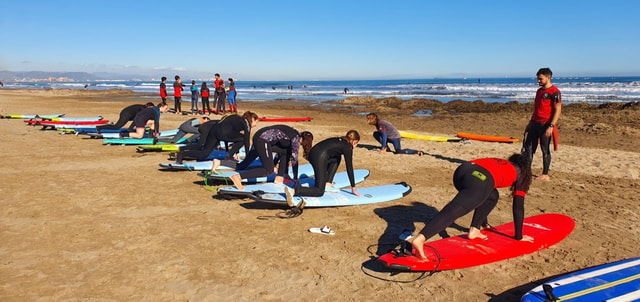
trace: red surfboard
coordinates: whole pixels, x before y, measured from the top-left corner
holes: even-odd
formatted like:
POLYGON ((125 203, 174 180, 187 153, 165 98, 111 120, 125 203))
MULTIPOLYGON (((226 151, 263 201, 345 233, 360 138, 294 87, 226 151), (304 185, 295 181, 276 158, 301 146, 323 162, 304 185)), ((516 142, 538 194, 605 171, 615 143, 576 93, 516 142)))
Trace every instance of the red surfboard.
POLYGON ((532 253, 552 246, 563 240, 573 231, 576 222, 570 217, 562 214, 548 213, 525 218, 523 228, 523 235, 534 237, 534 242, 521 241, 513 239, 514 233, 514 227, 513 222, 505 224, 489 229, 484 229, 483 233, 489 238, 485 240, 478 239, 470 240, 466 234, 442 239, 425 243, 425 254, 429 260, 423 261, 412 255, 406 255, 395 250, 381 256, 377 259, 393 270, 412 271, 437 271, 466 268, 491 263, 532 253))
POLYGON ((37 121, 33 120, 25 121, 30 125, 41 125, 46 126, 67 125, 96 125, 105 124, 109 122, 108 120, 104 120, 90 121, 37 121))
POLYGON ((290 118, 274 118, 260 117, 259 119, 260 121, 271 122, 295 122, 306 121, 310 121, 314 118, 310 117, 290 118))

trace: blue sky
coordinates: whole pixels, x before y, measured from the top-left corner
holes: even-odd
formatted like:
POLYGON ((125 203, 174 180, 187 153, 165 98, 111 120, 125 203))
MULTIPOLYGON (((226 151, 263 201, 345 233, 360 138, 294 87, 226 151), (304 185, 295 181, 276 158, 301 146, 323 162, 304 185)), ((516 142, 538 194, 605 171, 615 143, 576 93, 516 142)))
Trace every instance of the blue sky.
POLYGON ((177 73, 186 78, 208 78, 217 73, 243 80, 318 80, 407 78, 532 76, 539 67, 551 67, 557 76, 592 75, 640 75, 640 17, 640 1, 624 0, 598 1, 483 1, 471 0, 449 1, 277 1, 149 1, 145 0, 77 1, 15 1, 3 0, 0 21, 2 45, 0 49, 0 70, 23 71, 82 71, 171 77, 177 73))

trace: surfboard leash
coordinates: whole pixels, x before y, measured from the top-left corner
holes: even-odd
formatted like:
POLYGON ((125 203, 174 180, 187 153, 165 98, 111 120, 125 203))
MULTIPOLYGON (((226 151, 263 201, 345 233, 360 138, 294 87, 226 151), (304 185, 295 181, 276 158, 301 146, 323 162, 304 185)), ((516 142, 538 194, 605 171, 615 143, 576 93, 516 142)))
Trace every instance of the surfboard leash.
MULTIPOLYGON (((418 277, 412 280, 394 280, 376 276, 368 272, 365 266, 366 262, 361 265, 361 271, 366 275, 373 278, 383 281, 398 283, 410 283, 418 281, 424 279, 433 275, 438 272, 437 269, 440 264, 440 257, 438 252, 433 248, 431 247, 438 256, 438 264, 433 270, 427 271, 420 271, 418 277)), ((373 255, 376 254, 371 251, 371 247, 382 246, 394 246, 389 252, 394 251, 397 253, 407 254, 401 249, 404 249, 403 245, 407 241, 403 241, 398 243, 388 243, 376 244, 370 245, 367 249, 369 253, 373 255)), ((399 274, 403 271, 392 271, 390 276, 393 276, 399 274)), ((375 257, 370 260, 377 261, 379 257, 375 257)), ((419 272, 404 271, 410 273, 417 273, 419 272)))
MULTIPOLYGON (((209 178, 212 174, 212 172, 210 171, 205 171, 204 174, 204 185, 205 189, 211 191, 209 192, 216 193, 217 195, 217 190, 211 187, 208 182, 209 178)), ((228 186, 229 184, 228 179, 226 178, 224 178, 225 185, 228 186)))
POLYGON ((257 219, 264 220, 268 220, 277 218, 282 219, 289 219, 294 218, 299 216, 303 213, 303 209, 306 204, 305 200, 301 200, 295 207, 292 207, 284 211, 279 212, 272 216, 258 216, 257 219))

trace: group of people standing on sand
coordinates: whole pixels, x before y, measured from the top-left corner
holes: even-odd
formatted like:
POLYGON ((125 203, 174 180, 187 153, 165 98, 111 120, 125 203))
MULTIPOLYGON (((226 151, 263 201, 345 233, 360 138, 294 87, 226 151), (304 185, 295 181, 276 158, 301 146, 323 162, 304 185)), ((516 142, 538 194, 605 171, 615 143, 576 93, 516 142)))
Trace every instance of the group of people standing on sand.
MULTIPOLYGON (((251 135, 259 120, 258 114, 248 111, 242 115, 228 114, 218 120, 200 119, 191 119, 185 122, 184 132, 191 131, 198 140, 198 144, 191 144, 177 153, 176 160, 179 164, 185 158, 204 160, 223 142, 228 150, 226 159, 213 161, 213 172, 222 165, 234 168, 239 172, 230 177, 235 187, 243 189, 242 179, 275 176, 275 182, 294 182, 285 188, 287 203, 293 206, 293 196, 322 196, 325 192, 338 191, 333 186, 333 179, 340 164, 344 158, 352 194, 359 196, 354 179, 353 150, 360 140, 360 134, 355 130, 349 130, 344 136, 328 138, 313 145, 313 134, 307 130, 301 132, 287 125, 275 125, 262 128, 251 135), (300 186, 297 175, 300 153, 314 168, 315 185, 311 187, 300 186), (244 160, 237 162, 238 153, 243 146, 247 151, 244 160), (251 165, 257 157, 261 160, 259 166, 251 165), (293 169, 293 179, 289 179, 289 167, 293 169)), ((543 169, 537 180, 548 180, 551 161, 550 145, 553 137, 558 135, 557 125, 561 112, 561 94, 558 88, 552 84, 552 71, 548 68, 541 68, 536 75, 540 87, 537 91, 532 116, 527 126, 521 152, 513 154, 506 159, 489 157, 465 161, 453 172, 453 184, 459 193, 437 214, 424 227, 411 241, 415 257, 426 259, 423 245, 430 238, 442 231, 460 217, 474 211, 468 235, 469 240, 482 240, 488 237, 481 232, 483 228, 490 227, 487 218, 499 200, 498 188, 511 188, 512 208, 515 230, 514 239, 533 242, 534 238, 523 234, 524 201, 533 179, 531 162, 539 144, 542 152, 543 169)), ((137 131, 128 135, 132 137, 143 137, 145 123, 151 124, 154 135, 158 135, 159 115, 168 109, 161 84, 161 95, 164 101, 155 106, 151 104, 130 106, 122 110, 119 121, 114 125, 98 126, 103 129, 122 127, 129 120, 133 120, 137 131)), ((381 119, 373 112, 366 116, 368 124, 377 127, 372 136, 381 144, 379 152, 387 152, 391 143, 396 154, 424 154, 418 150, 402 149, 399 131, 389 122, 381 119)), ((174 90, 179 91, 181 86, 178 75, 174 90)), ((176 101, 176 112, 180 112, 179 101, 176 101)), ((225 87, 221 79, 217 86, 225 87)), ((220 77, 216 73, 216 83, 220 77)))
MULTIPOLYGON (((237 113, 237 107, 236 100, 237 92, 235 88, 235 83, 233 78, 228 78, 228 85, 220 76, 220 74, 215 73, 213 87, 209 88, 207 82, 203 82, 198 86, 196 81, 192 80, 189 90, 191 94, 191 108, 189 113, 194 114, 223 114, 229 112, 233 112, 237 113), (214 109, 211 108, 210 97, 214 96, 212 101, 214 109), (202 110, 199 109, 199 99, 201 99, 202 105, 202 110), (210 94, 213 88, 213 95, 210 94), (228 110, 227 107, 226 103, 228 103, 228 110)), ((182 81, 180 76, 176 75, 173 85, 174 107, 173 109, 175 114, 183 114, 181 106, 182 100, 182 94, 186 86, 182 81)), ((162 102, 166 104, 166 100, 168 96, 166 84, 167 78, 162 76, 159 88, 162 102)))

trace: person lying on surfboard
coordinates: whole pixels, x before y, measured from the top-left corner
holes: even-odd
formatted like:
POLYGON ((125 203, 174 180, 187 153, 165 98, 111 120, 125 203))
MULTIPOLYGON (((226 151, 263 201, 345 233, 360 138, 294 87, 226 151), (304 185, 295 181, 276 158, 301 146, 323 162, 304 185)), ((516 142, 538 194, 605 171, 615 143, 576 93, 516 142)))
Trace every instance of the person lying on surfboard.
POLYGON ((439 212, 434 216, 411 242, 415 256, 421 259, 427 259, 424 252, 424 244, 426 240, 444 230, 458 218, 474 210, 473 216, 468 236, 469 239, 487 239, 486 235, 482 234, 481 228, 488 226, 487 217, 496 205, 499 199, 497 188, 511 187, 513 199, 512 204, 513 217, 515 230, 515 239, 532 242, 534 238, 522 234, 524 215, 524 200, 530 186, 532 177, 529 156, 517 153, 510 156, 508 160, 496 158, 482 158, 462 163, 455 171, 453 177, 453 183, 458 192, 454 198, 439 212))
POLYGON ((304 187, 297 183, 294 189, 286 187, 285 192, 288 206, 293 206, 293 195, 319 197, 324 195, 325 191, 333 192, 337 192, 338 188, 333 187, 333 180, 342 158, 344 157, 352 194, 360 196, 355 187, 355 181, 353 165, 352 163, 353 149, 358 143, 360 139, 359 133, 355 130, 349 130, 345 136, 325 139, 313 146, 309 152, 308 161, 313 166, 315 181, 313 187, 304 187))
POLYGON ((388 121, 379 119, 376 113, 369 113, 366 117, 368 124, 376 127, 376 131, 373 132, 373 137, 381 144, 381 148, 377 153, 382 153, 387 151, 389 142, 393 145, 395 154, 415 154, 422 155, 424 152, 410 149, 401 149, 401 136, 399 131, 388 121))
POLYGON ((267 177, 276 174, 276 178, 274 182, 283 183, 284 177, 288 177, 289 164, 290 162, 293 171, 294 181, 298 179, 298 160, 300 148, 302 146, 303 156, 306 160, 313 141, 313 136, 311 132, 305 131, 301 133, 289 126, 285 125, 275 125, 262 128, 254 133, 252 148, 240 163, 234 160, 223 160, 213 159, 212 172, 215 173, 217 168, 221 165, 235 168, 239 173, 233 174, 230 178, 237 189, 244 190, 244 186, 241 179, 267 177), (261 166, 257 167, 247 168, 256 158, 260 158, 261 166), (277 172, 275 169, 276 162, 274 162, 272 153, 277 153, 279 162, 277 172))

